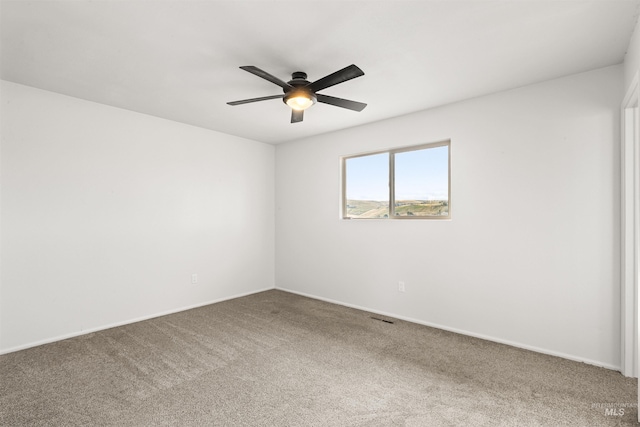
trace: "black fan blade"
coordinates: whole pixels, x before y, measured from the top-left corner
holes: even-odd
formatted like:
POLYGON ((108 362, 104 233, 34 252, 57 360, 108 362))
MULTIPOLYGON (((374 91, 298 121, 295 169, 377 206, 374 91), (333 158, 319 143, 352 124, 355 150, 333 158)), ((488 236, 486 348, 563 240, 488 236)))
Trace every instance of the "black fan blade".
POLYGON ((255 102, 273 99, 282 98, 284 97, 284 94, 280 95, 274 95, 256 98, 242 100, 230 102, 227 102, 228 105, 232 105, 233 106, 238 105, 255 102))
POLYGON ((328 104, 360 112, 367 106, 367 104, 349 100, 330 96, 321 94, 316 94, 317 102, 328 104))
POLYGON ((298 110, 292 109, 291 122, 292 123, 302 122, 303 120, 304 110, 298 110))
POLYGON ((290 89, 293 87, 287 83, 268 73, 254 66, 240 66, 240 68, 244 70, 280 86, 284 89, 290 89))
POLYGON ((351 65, 341 70, 337 71, 314 82, 307 86, 310 89, 315 92, 346 81, 364 75, 364 73, 361 69, 354 65, 351 65))

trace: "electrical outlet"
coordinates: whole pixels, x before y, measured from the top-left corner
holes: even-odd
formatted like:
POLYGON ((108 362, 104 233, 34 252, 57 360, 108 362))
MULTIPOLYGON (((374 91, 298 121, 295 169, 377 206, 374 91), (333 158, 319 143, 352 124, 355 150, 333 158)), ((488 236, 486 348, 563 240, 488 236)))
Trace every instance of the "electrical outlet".
POLYGON ((198 275, 194 273, 194 274, 191 275, 191 283, 193 284, 197 284, 198 282, 198 275))
POLYGON ((398 292, 405 292, 405 282, 401 281, 399 281, 398 284, 398 292))

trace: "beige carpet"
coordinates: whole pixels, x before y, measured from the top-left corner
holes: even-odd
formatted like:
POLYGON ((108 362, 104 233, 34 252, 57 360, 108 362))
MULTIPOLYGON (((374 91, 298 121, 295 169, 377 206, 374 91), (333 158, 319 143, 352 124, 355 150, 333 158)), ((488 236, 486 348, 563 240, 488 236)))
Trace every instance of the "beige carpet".
POLYGON ((616 403, 615 414, 621 414, 621 406, 635 404, 637 382, 617 372, 392 319, 394 324, 372 319, 380 316, 274 290, 5 355, 0 357, 0 426, 575 426, 635 425, 637 407, 624 407, 624 415, 615 415, 607 405, 616 403))

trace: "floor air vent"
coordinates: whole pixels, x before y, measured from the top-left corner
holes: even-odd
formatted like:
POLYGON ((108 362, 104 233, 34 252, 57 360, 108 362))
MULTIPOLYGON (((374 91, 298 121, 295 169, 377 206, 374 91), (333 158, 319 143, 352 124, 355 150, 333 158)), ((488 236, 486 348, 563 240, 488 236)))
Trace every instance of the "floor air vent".
POLYGON ((392 321, 379 318, 371 316, 370 318, 376 320, 391 324, 395 323, 392 321))

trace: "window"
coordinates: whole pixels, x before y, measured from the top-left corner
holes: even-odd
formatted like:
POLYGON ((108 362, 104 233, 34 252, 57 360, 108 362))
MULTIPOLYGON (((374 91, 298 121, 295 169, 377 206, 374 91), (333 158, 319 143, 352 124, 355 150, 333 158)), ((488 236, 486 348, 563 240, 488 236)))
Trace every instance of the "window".
POLYGON ((342 159, 342 218, 349 219, 391 218, 396 219, 446 219, 450 218, 450 141, 344 157, 342 159))

